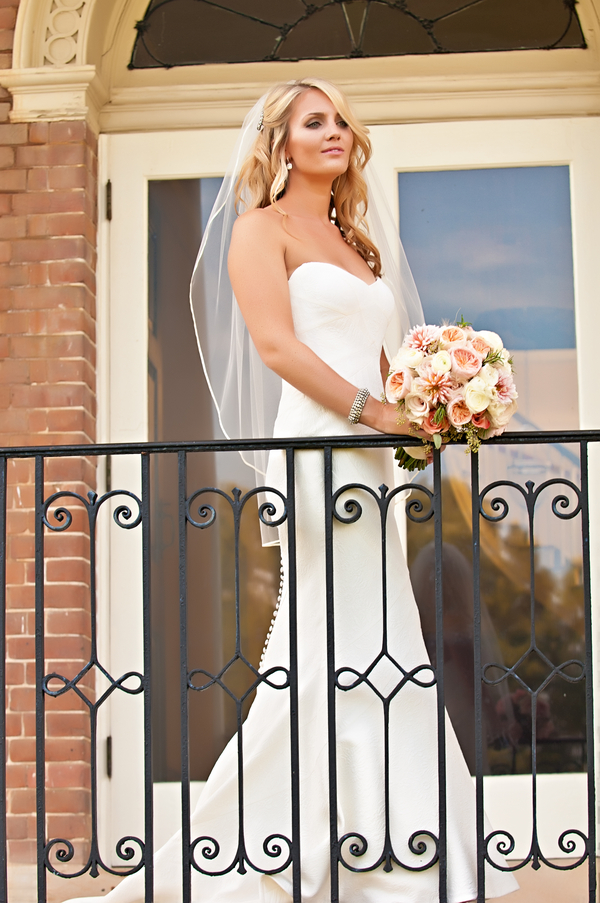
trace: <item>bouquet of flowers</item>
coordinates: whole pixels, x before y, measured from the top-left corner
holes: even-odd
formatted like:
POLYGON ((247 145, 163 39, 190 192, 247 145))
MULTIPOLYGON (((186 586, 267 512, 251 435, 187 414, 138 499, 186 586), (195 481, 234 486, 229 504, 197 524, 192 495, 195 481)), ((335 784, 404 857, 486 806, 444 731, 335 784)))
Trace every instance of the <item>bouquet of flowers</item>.
POLYGON ((413 428, 426 432, 431 439, 423 439, 424 448, 397 449, 395 456, 400 466, 408 470, 423 469, 433 446, 440 448, 443 442, 457 441, 465 437, 469 451, 476 452, 482 440, 502 433, 516 409, 518 394, 514 383, 512 360, 500 337, 492 331, 474 331, 470 324, 462 321, 454 325, 422 325, 414 328, 407 334, 399 351, 391 362, 385 389, 385 401, 396 404, 399 424, 408 421, 413 428))

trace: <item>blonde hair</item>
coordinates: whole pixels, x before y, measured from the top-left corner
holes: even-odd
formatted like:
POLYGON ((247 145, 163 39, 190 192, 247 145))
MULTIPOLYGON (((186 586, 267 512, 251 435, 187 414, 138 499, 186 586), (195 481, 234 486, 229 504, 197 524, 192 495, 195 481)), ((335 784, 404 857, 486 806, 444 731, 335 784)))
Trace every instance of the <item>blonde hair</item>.
POLYGON ((367 188, 362 172, 372 153, 367 128, 360 123, 352 111, 344 94, 334 85, 320 78, 307 78, 274 86, 265 97, 262 129, 258 133, 253 147, 241 168, 236 188, 236 207, 242 202, 246 209, 263 208, 272 205, 279 209, 277 202, 285 191, 288 174, 285 151, 289 130, 289 121, 294 103, 300 94, 310 89, 317 89, 327 96, 351 130, 354 138, 347 170, 333 181, 330 211, 335 207, 337 223, 345 239, 369 265, 375 276, 379 276, 382 268, 379 251, 370 239, 365 218, 368 204, 367 188))

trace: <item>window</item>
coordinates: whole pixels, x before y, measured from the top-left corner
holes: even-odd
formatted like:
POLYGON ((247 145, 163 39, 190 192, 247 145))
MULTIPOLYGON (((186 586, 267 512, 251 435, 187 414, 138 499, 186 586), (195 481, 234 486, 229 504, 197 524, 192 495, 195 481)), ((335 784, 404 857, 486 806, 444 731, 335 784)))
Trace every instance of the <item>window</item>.
MULTIPOLYGON (((156 179, 148 181, 148 408, 149 440, 213 439, 221 434, 200 361, 188 300, 189 284, 200 241, 222 179, 212 178, 156 179)), ((159 455, 151 461, 151 519, 153 524, 151 552, 151 587, 153 686, 153 777, 158 782, 180 780, 180 687, 177 456, 159 455)), ((234 654, 235 610, 233 525, 229 506, 210 496, 217 511, 218 530, 189 530, 187 627, 189 667, 203 667, 216 674, 234 654)), ((243 651, 257 668, 276 600, 279 580, 279 550, 261 548, 255 507, 240 523, 240 563, 244 575, 240 614, 243 651)), ((190 768, 192 780, 204 780, 236 727, 236 709, 231 699, 216 686, 209 691, 190 695, 190 768)), ((211 485, 230 493, 234 485, 245 491, 253 482, 252 473, 237 453, 197 454, 187 456, 188 491, 211 485)), ((240 697, 247 688, 250 673, 234 665, 223 680, 240 697)), ((245 713, 255 694, 245 700, 245 713)))
MULTIPOLYGON (((400 230, 421 293, 427 322, 436 323, 463 317, 476 328, 497 331, 513 354, 520 408, 511 422, 510 430, 573 429, 579 428, 569 176, 568 166, 531 166, 399 173, 400 230)), ((578 526, 551 513, 552 489, 539 499, 534 527, 535 591, 529 585, 529 521, 525 501, 517 490, 501 486, 488 497, 503 496, 510 506, 508 517, 497 523, 481 521, 482 660, 513 667, 528 650, 533 634, 538 648, 556 665, 583 655, 583 594, 578 526)), ((537 768, 539 772, 569 772, 586 770, 584 687, 555 675, 542 687, 551 670, 535 651, 524 658, 513 677, 484 687, 484 761, 488 774, 519 774, 531 772, 531 696, 525 685, 537 691, 537 768)), ((474 765, 471 535, 470 460, 457 446, 444 454, 444 571, 446 635, 446 703, 469 765, 474 765)), ((579 484, 579 458, 572 446, 551 446, 482 448, 479 454, 482 487, 496 480, 539 484, 558 477, 579 484)), ((432 617, 431 536, 419 526, 409 525, 409 558, 414 587, 431 653, 435 652, 432 617)), ((496 669, 486 676, 496 681, 503 673, 496 669)))
POLYGON ((470 0, 286 0, 152 0, 139 24, 129 68, 147 68, 232 62, 251 62, 277 60, 328 59, 531 49, 585 48, 585 41, 575 9, 576 0, 470 0))

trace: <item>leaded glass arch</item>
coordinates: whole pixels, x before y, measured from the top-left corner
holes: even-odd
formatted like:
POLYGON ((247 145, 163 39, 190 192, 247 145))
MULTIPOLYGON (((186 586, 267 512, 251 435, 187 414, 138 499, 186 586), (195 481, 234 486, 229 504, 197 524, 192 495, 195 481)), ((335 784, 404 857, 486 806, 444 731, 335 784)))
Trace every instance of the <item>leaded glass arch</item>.
POLYGON ((400 55, 537 49, 584 48, 586 44, 576 10, 576 0, 345 0, 220 0, 151 0, 142 21, 137 23, 137 35, 129 68, 150 68, 213 63, 396 56, 400 55))

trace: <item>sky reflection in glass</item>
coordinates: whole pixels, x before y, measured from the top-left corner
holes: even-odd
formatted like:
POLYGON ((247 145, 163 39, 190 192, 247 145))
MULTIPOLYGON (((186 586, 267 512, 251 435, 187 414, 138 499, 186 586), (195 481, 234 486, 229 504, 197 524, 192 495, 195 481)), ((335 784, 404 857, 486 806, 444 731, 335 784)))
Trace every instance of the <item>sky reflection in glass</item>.
POLYGON ((510 350, 575 348, 575 335, 569 177, 569 166, 548 166, 399 173, 400 231, 421 296, 428 322, 453 321, 462 315, 476 327, 499 331, 510 350))

